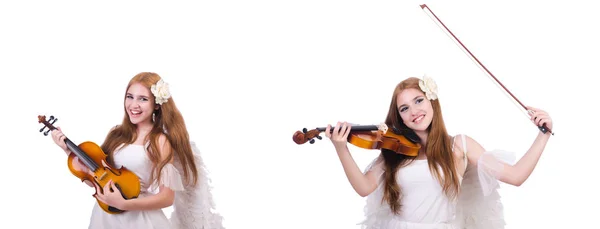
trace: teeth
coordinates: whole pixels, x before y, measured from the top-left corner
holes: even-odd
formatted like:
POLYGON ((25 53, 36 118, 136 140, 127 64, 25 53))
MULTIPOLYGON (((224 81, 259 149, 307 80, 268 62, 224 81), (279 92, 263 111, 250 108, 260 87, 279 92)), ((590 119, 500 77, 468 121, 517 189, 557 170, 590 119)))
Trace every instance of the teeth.
POLYGON ((133 114, 140 114, 142 112, 132 111, 130 112, 133 114))
POLYGON ((422 115, 420 116, 413 121, 416 122, 417 122, 423 119, 424 117, 424 115, 422 115))

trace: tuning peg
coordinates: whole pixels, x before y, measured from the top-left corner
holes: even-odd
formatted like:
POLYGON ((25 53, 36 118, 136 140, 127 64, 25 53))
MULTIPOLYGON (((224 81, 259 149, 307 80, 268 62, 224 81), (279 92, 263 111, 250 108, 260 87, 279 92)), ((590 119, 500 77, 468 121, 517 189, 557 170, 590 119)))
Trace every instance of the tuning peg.
POLYGON ((322 140, 322 137, 319 135, 316 136, 317 139, 322 140))
POLYGON ((312 138, 309 142, 310 144, 314 144, 315 142, 314 138, 313 140, 312 138))
MULTIPOLYGON (((45 130, 47 126, 45 124, 39 131, 39 132, 43 132, 43 133, 46 137, 50 132, 52 130, 49 130, 49 129, 44 132, 44 129, 45 130)), ((52 126, 58 119, 53 116, 50 116, 48 120, 48 124, 49 122, 52 126)))
POLYGON ((303 128, 302 131, 302 132, 306 134, 308 132, 307 128, 303 128))

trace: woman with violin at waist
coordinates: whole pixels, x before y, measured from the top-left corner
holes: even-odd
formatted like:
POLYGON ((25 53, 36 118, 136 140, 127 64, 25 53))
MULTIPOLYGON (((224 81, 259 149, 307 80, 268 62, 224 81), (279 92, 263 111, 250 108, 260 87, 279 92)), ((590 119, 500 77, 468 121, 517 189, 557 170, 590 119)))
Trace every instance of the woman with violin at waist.
MULTIPOLYGON (((168 84, 164 82, 158 74, 143 71, 131 79, 124 94, 124 118, 121 124, 110 130, 101 148, 107 156, 107 161, 114 168, 123 167, 133 172, 139 178, 141 189, 137 198, 125 199, 121 194, 117 185, 110 181, 103 187, 99 187, 97 183, 86 180, 87 184, 96 188, 95 198, 100 202, 120 211, 108 212, 96 203, 93 209, 89 229, 104 228, 121 229, 142 228, 146 229, 191 228, 222 228, 221 216, 211 211, 213 203, 203 162, 194 143, 190 141, 183 118, 170 94, 168 84), (171 206, 175 207, 170 219, 163 213, 162 209, 171 206)), ((52 132, 53 141, 68 154, 72 153, 65 143, 66 136, 58 128, 52 132)), ((80 162, 76 162, 80 169, 86 167, 80 162)))
POLYGON ((537 108, 529 107, 531 119, 536 125, 546 127, 549 131, 540 131, 530 148, 514 166, 509 158, 515 155, 504 151, 486 151, 476 140, 464 135, 451 136, 447 133, 443 118, 435 82, 426 76, 422 79, 411 77, 399 83, 393 93, 385 124, 398 133, 413 141, 421 147, 413 155, 382 148, 380 154, 363 173, 350 154, 347 144, 352 127, 346 123, 338 123, 334 128, 330 125, 326 126, 325 134, 333 143, 350 184, 360 196, 367 197, 366 218, 361 224, 363 228, 393 229, 406 228, 417 229, 484 228, 488 229, 503 228, 505 224, 502 213, 502 207, 497 189, 500 181, 511 185, 518 186, 525 182, 534 169, 551 135, 552 120, 546 112, 537 108))

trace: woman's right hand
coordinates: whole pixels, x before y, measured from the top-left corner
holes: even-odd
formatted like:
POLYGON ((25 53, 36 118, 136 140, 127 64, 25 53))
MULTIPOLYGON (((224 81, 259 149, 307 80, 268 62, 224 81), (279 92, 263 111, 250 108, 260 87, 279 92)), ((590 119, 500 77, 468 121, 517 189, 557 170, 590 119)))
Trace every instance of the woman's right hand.
MULTIPOLYGON (((90 172, 90 169, 83 164, 79 159, 79 157, 75 156, 73 160, 73 169, 74 169, 78 171, 84 171, 82 172, 92 175, 90 176, 94 176, 93 172, 90 172)), ((91 187, 95 187, 92 182, 88 181, 90 180, 85 180, 84 183, 91 187)))
POLYGON ((68 149, 65 142, 66 137, 65 136, 62 132, 59 126, 56 129, 52 131, 52 138, 55 143, 62 149, 66 152, 68 151, 68 149))
POLYGON ((330 124, 326 127, 325 134, 331 140, 335 147, 341 163, 344 169, 344 171, 349 181, 353 188, 360 196, 365 197, 374 191, 377 187, 377 178, 374 172, 370 171, 364 174, 353 159, 347 147, 349 134, 351 131, 351 124, 338 122, 331 133, 332 128, 330 124))
MULTIPOLYGON (((69 155, 70 151, 67 147, 65 141, 66 137, 62 132, 62 131, 59 126, 56 129, 52 131, 52 138, 55 143, 69 155)), ((90 170, 80 161, 78 157, 75 157, 73 161, 74 170, 83 171, 86 173, 90 173, 90 170)), ((86 180, 85 179, 84 183, 91 187, 95 187, 94 186, 90 181, 86 180)))
POLYGON ((325 131, 325 135, 330 139, 336 148, 343 147, 347 145, 348 138, 351 128, 351 126, 346 122, 341 123, 339 121, 333 129, 333 133, 331 130, 332 126, 328 124, 325 131))

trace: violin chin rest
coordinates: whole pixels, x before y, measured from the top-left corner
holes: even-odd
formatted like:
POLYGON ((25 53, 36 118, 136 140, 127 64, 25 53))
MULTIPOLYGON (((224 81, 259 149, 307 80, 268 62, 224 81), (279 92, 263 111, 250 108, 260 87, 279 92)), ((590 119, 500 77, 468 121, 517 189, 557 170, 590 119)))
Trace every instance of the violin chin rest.
POLYGON ((407 139, 413 143, 418 143, 420 142, 420 138, 413 132, 415 131, 406 130, 408 131, 403 131, 394 126, 393 125, 391 129, 392 131, 392 132, 398 135, 402 135, 406 137, 407 139))

